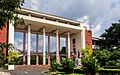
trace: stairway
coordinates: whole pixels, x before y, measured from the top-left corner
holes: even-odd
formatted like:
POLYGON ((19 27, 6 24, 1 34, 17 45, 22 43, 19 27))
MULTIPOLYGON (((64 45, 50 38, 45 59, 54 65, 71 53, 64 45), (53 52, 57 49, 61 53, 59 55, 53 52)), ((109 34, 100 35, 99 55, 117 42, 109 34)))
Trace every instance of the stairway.
POLYGON ((49 69, 50 67, 50 65, 15 65, 15 70, 19 70, 20 72, 20 70, 29 71, 38 71, 39 70, 40 71, 44 71, 49 69))

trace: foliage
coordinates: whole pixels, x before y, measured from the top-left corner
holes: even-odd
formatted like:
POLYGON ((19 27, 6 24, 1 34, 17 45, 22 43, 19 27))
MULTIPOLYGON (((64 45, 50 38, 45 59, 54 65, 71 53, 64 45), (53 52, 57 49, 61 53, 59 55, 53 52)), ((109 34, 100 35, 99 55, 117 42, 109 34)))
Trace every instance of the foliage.
POLYGON ((68 58, 64 58, 66 59, 62 59, 64 60, 61 62, 63 69, 66 73, 73 73, 75 65, 75 64, 73 60, 68 58))
POLYGON ((108 60, 108 65, 111 66, 120 66, 120 48, 116 48, 118 49, 114 49, 111 53, 111 56, 109 62, 108 60))
POLYGON ((7 69, 7 64, 5 64, 6 57, 5 59, 4 55, 5 56, 3 52, 5 48, 8 48, 10 50, 14 48, 12 44, 3 42, 0 42, 0 67, 5 68, 3 69, 7 69))
POLYGON ((114 59, 120 59, 120 48, 117 49, 113 50, 111 54, 112 57, 110 58, 112 59, 116 60, 114 59))
POLYGON ((52 60, 54 61, 51 61, 50 66, 50 68, 52 72, 57 71, 57 70, 59 66, 58 62, 56 60, 52 60))
POLYGON ((4 55, 2 50, 0 50, 0 66, 1 68, 4 64, 4 55))
POLYGON ((39 64, 42 64, 43 60, 43 58, 40 54, 38 60, 39 60, 39 64))
POLYGON ((35 66, 36 62, 36 56, 35 55, 31 55, 31 64, 33 65, 34 64, 35 66))
POLYGON ((8 58, 9 64, 15 64, 17 62, 18 58, 18 52, 15 50, 9 50, 8 54, 8 58))
POLYGON ((5 47, 6 46, 5 43, 0 42, 0 48, 3 52, 3 50, 5 47))
POLYGON ((9 50, 14 49, 13 45, 10 43, 0 42, 0 49, 3 51, 4 48, 8 48, 9 50))
POLYGON ((102 43, 101 45, 102 49, 104 49, 113 50, 113 49, 118 47, 120 44, 120 20, 116 23, 112 23, 112 25, 107 29, 105 31, 101 36, 103 39, 102 41, 101 39, 102 43))
POLYGON ((16 61, 15 65, 23 65, 23 56, 19 57, 16 61))
POLYGON ((18 10, 22 8, 20 7, 23 6, 24 0, 0 0, 0 27, 2 30, 2 27, 6 25, 8 21, 12 21, 10 22, 14 21, 14 25, 23 23, 23 19, 22 18, 18 18, 18 10))
POLYGON ((94 56, 95 56, 98 61, 99 64, 100 62, 100 66, 107 66, 109 64, 107 64, 110 59, 111 55, 110 51, 106 50, 94 50, 93 55, 94 56), (103 61, 104 61, 104 62, 103 63, 103 61))
POLYGON ((60 54, 66 54, 66 47, 62 47, 61 51, 60 49, 60 54))
POLYGON ((99 65, 97 60, 93 55, 89 54, 89 53, 88 49, 83 49, 82 52, 83 53, 82 64, 83 65, 82 68, 83 70, 86 74, 95 75, 95 73, 97 73, 99 69, 99 65))
POLYGON ((113 51, 103 50, 94 50, 93 54, 96 58, 98 60, 98 64, 99 62, 101 67, 106 66, 118 66, 119 68, 120 64, 120 57, 119 59, 120 55, 120 48, 116 48, 118 49, 114 49, 113 51), (104 61, 104 62, 103 63, 103 61, 104 61))

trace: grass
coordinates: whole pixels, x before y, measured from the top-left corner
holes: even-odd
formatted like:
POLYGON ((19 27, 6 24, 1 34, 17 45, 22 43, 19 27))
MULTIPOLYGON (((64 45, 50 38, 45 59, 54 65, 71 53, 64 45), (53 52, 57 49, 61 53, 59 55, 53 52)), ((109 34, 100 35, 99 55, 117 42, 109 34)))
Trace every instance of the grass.
POLYGON ((64 73, 66 72, 61 72, 55 71, 57 72, 50 72, 50 75, 58 74, 61 75, 85 75, 83 74, 76 73, 68 74, 64 73))

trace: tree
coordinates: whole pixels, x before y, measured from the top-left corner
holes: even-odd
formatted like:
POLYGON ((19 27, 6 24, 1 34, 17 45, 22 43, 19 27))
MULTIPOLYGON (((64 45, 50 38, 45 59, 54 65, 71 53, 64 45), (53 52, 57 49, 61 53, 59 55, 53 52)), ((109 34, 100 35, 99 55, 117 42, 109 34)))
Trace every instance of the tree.
POLYGON ((103 48, 101 49, 107 49, 111 50, 115 48, 118 48, 120 44, 120 20, 116 23, 112 23, 112 25, 107 29, 105 31, 100 37, 102 37, 103 38, 101 46, 102 45, 101 47, 103 48))
MULTIPOLYGON (((2 29, 3 27, 6 27, 7 24, 7 27, 10 27, 8 25, 9 22, 12 22, 14 26, 18 24, 22 24, 23 26, 24 22, 23 19, 18 17, 18 12, 21 9, 21 6, 23 6, 24 3, 24 0, 0 0, 0 29, 2 29)), ((6 56, 8 56, 8 44, 6 44, 7 46, 6 46, 6 56)), ((8 59, 6 59, 6 63, 8 62, 8 59)), ((8 32, 8 28, 7 28, 7 32, 8 32)), ((7 36, 8 36, 8 33, 7 33, 7 36)), ((7 40, 8 43, 8 40, 7 40)), ((8 38, 7 39, 8 39, 8 38)))
POLYGON ((14 21, 13 25, 14 23, 14 25, 19 24, 23 23, 22 24, 24 23, 23 19, 18 17, 18 10, 22 9, 21 8, 22 5, 23 7, 24 0, 0 0, 0 29, 1 29, 6 25, 8 21, 13 22, 14 21))

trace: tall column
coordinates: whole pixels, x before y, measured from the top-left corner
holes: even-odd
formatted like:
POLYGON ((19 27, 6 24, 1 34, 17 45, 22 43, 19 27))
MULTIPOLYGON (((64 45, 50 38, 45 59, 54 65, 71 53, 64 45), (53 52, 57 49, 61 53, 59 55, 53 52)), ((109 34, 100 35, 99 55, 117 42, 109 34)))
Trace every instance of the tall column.
POLYGON ((68 44, 68 58, 70 58, 70 32, 67 33, 68 39, 67 43, 68 42, 67 46, 68 44))
POLYGON ((23 38, 23 53, 24 51, 23 56, 23 64, 25 64, 25 55, 26 43, 26 33, 24 31, 23 38))
POLYGON ((56 53, 56 59, 58 63, 60 63, 59 50, 59 32, 60 31, 56 30, 56 50, 57 48, 56 53))
POLYGON ((30 65, 30 55, 31 43, 30 45, 31 41, 31 34, 30 25, 28 25, 28 45, 27 58, 27 65, 30 65))
POLYGON ((46 53, 45 49, 46 51, 45 44, 45 40, 46 42, 45 35, 45 26, 43 29, 43 65, 46 65, 46 56, 45 51, 46 53))
POLYGON ((38 58, 38 34, 36 34, 36 64, 37 66, 39 61, 38 58))
POLYGON ((60 35, 58 39, 59 39, 58 43, 59 41, 59 61, 60 59, 60 35))
POLYGON ((48 65, 50 65, 50 32, 48 35, 48 65))
POLYGON ((85 39, 85 29, 84 27, 81 33, 82 39, 81 38, 82 48, 86 48, 85 39))
POLYGON ((67 52, 68 54, 68 39, 66 35, 66 57, 68 56, 67 52))
POLYGON ((13 22, 10 22, 9 25, 9 36, 8 43, 10 43, 14 45, 14 27, 13 22))

